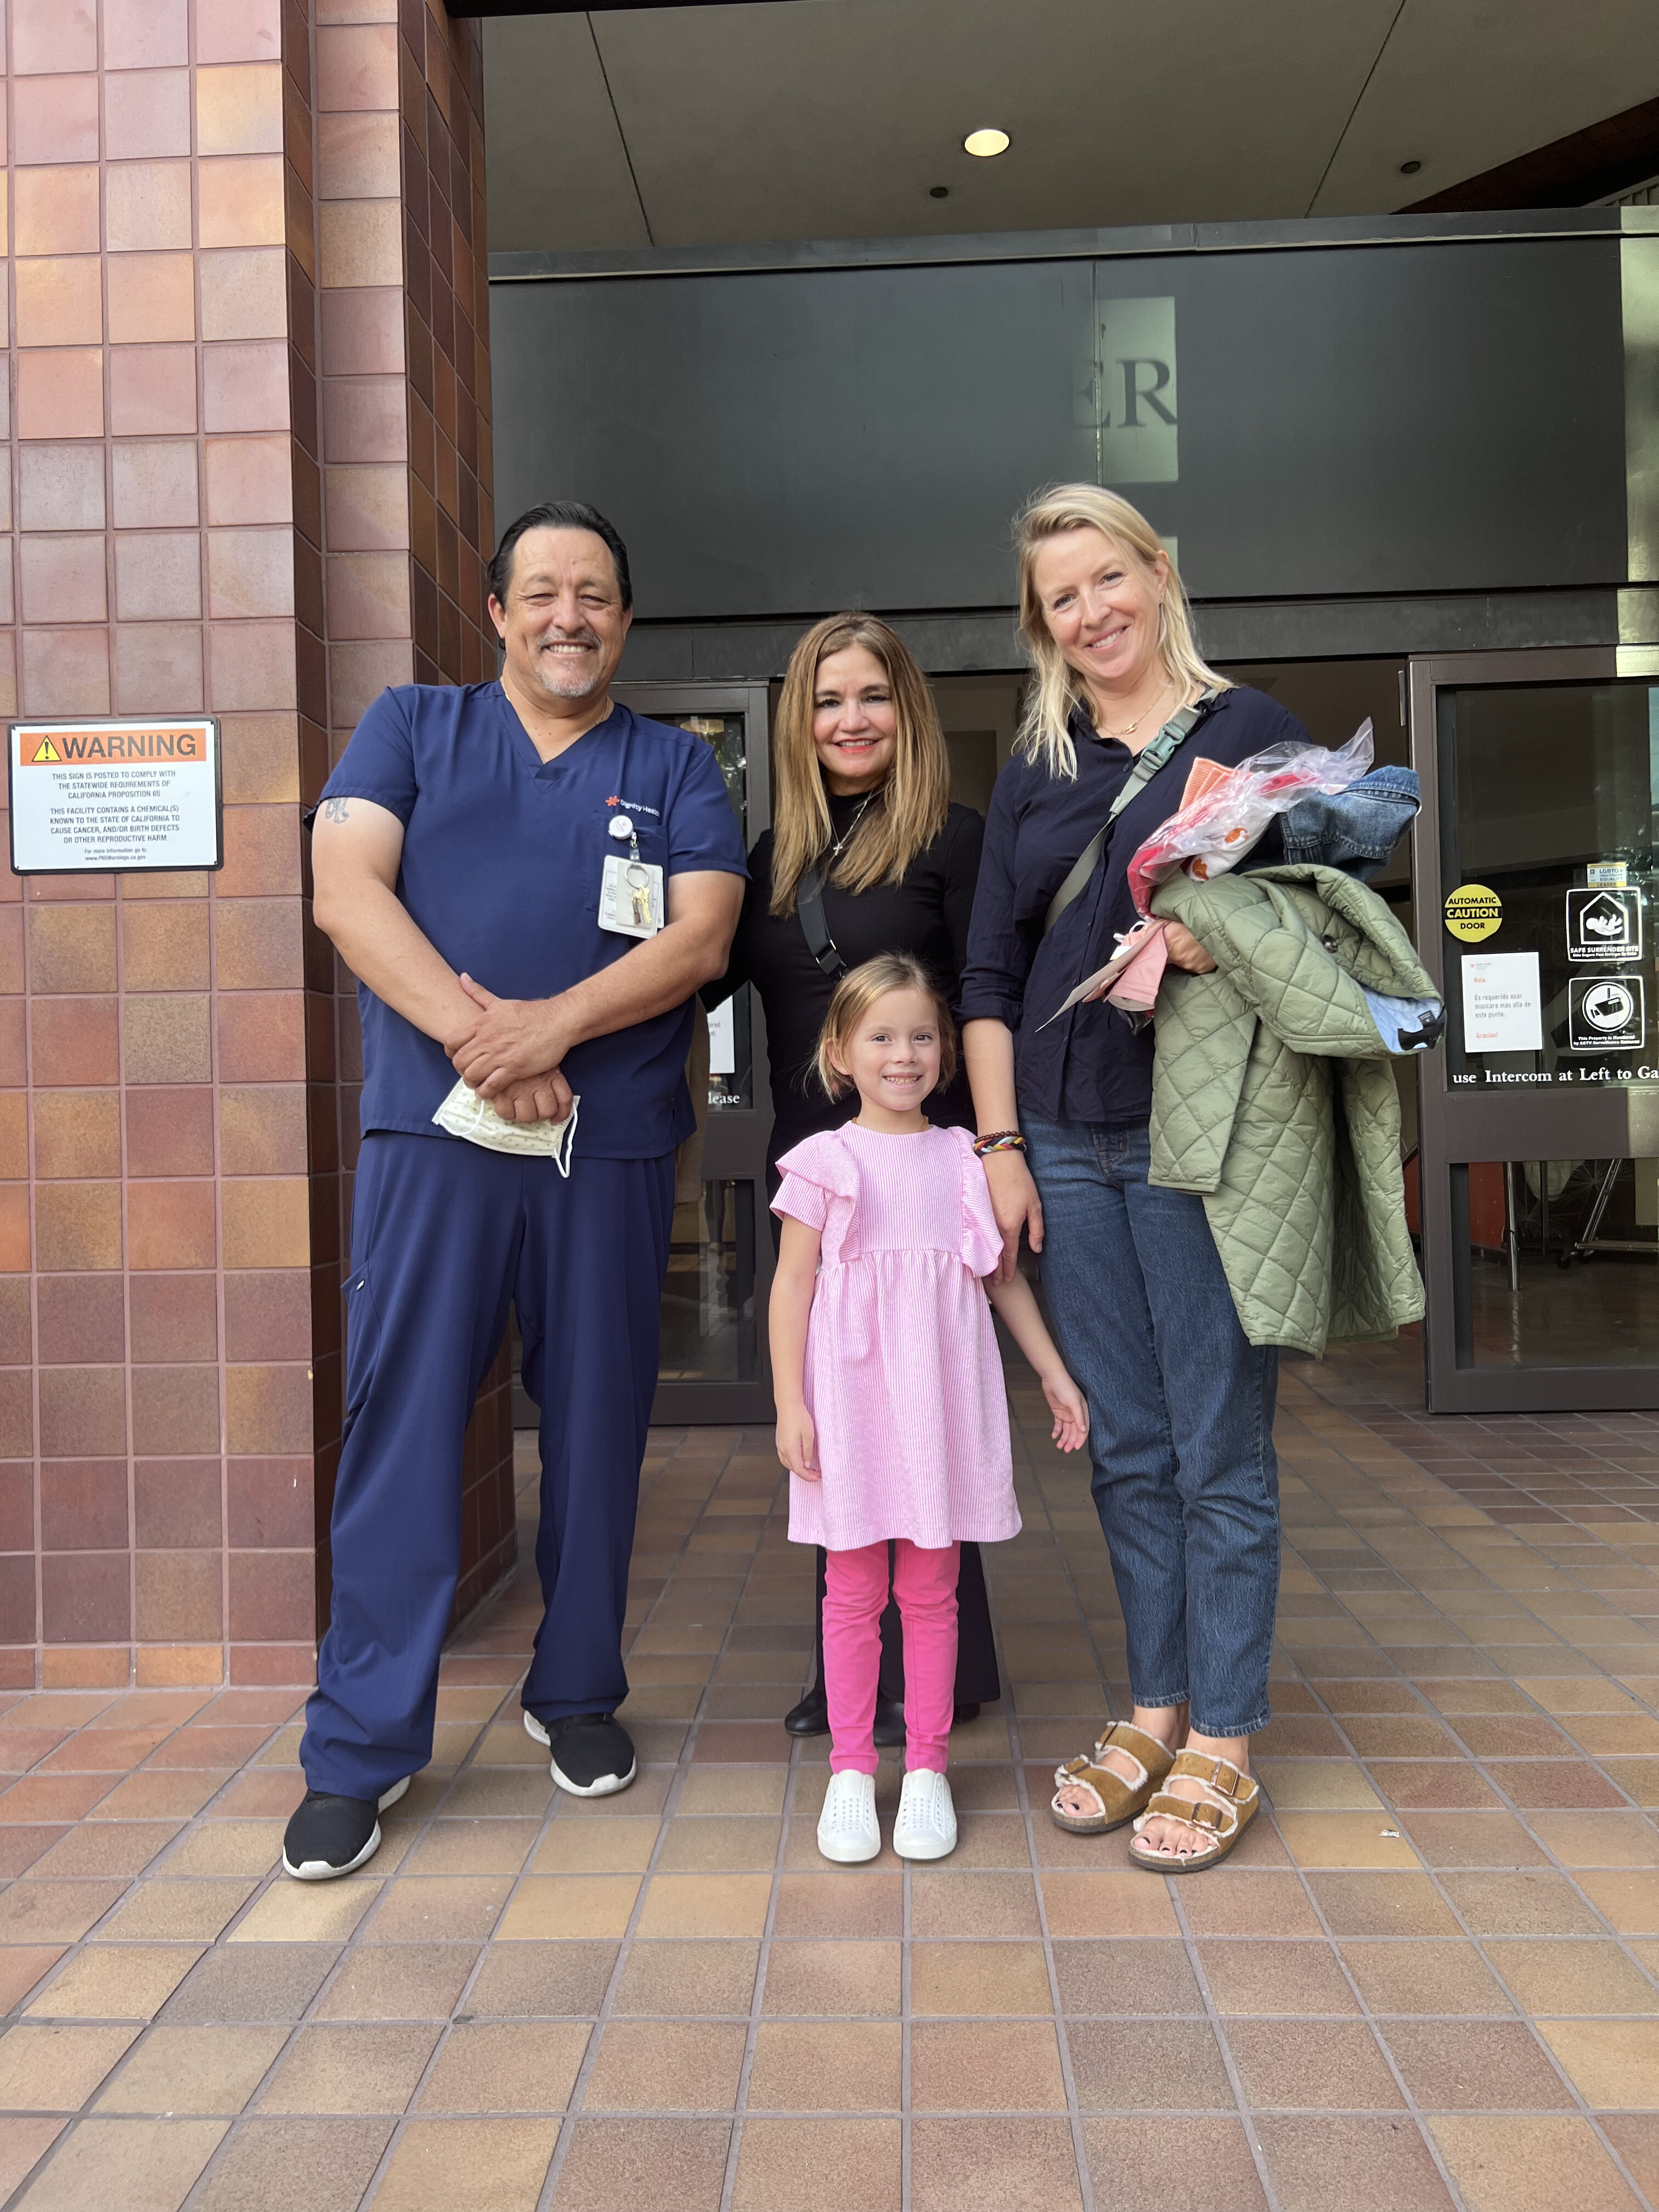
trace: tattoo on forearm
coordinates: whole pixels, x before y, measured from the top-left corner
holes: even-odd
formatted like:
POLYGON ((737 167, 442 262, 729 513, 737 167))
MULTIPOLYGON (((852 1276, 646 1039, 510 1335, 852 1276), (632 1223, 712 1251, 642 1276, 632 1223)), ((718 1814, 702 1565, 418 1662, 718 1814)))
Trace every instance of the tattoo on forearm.
POLYGON ((344 823, 349 817, 349 799, 337 797, 325 799, 323 805, 324 819, 335 823, 344 823))

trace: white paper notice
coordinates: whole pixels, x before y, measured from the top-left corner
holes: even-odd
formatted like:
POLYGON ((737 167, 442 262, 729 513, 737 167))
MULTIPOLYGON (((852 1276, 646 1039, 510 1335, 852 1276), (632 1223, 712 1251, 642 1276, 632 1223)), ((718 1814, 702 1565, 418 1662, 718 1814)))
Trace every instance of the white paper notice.
POLYGON ((1465 955, 1461 962, 1465 1051, 1468 1054, 1526 1052, 1542 1049, 1541 1000, 1539 956, 1535 951, 1492 955, 1465 955))
POLYGON ((12 867, 19 873, 216 869, 222 864, 216 720, 198 717, 176 720, 15 722, 11 726, 9 751, 12 867))
POLYGON ((710 1050, 709 1072, 711 1075, 734 1076, 737 1071, 734 1012, 734 1000, 728 998, 709 1012, 708 1017, 710 1050))

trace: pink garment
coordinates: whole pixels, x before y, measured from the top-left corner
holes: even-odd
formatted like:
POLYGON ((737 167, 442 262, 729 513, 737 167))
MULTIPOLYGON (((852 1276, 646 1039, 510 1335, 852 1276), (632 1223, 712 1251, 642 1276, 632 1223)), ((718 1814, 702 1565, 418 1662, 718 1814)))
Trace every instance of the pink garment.
MULTIPOLYGON (((887 1601, 889 1560, 885 1541, 854 1549, 828 1551, 823 1618, 824 1679, 832 1739, 830 1769, 875 1774, 878 1763, 872 1736, 880 1660, 879 1620, 887 1601)), ((901 1538, 895 1546, 892 1583, 902 1623, 905 1675, 906 1767, 945 1772, 957 1668, 958 1545, 925 1550, 901 1538)))
POLYGON ((819 1482, 791 1479, 789 1539, 845 1552, 900 1536, 933 1551, 960 1540, 1006 1541, 1021 1527, 1012 1486, 1009 1421, 1000 1358, 981 1277, 995 1269, 1001 1250, 984 1171, 965 1130, 931 1127, 914 1134, 884 1134, 850 1124, 811 1137, 783 1156, 775 1211, 821 1231, 821 1259, 811 1313, 805 1364, 805 1399, 815 1425, 819 1482))
POLYGON ((1128 935, 1134 944, 1129 958, 1105 994, 1109 1002, 1130 1013, 1148 1013, 1154 1008, 1168 960, 1165 921, 1139 924, 1128 935))

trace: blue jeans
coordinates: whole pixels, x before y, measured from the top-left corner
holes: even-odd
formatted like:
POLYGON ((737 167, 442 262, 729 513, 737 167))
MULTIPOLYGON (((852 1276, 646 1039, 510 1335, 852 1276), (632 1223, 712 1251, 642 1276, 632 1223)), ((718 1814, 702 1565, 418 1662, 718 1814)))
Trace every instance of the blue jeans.
POLYGON ((1024 1118, 1028 1158, 1045 1211, 1041 1276, 1061 1352, 1091 1405, 1092 1488, 1126 1626, 1131 1692, 1139 1706, 1191 1705, 1190 1726, 1207 1736, 1245 1736, 1264 1728, 1269 1717, 1268 1677, 1279 1569, 1279 1478, 1272 1435, 1278 1368, 1277 1348, 1251 1347, 1243 1332, 1200 1196, 1150 1184, 1148 1129, 1053 1124, 1024 1118))

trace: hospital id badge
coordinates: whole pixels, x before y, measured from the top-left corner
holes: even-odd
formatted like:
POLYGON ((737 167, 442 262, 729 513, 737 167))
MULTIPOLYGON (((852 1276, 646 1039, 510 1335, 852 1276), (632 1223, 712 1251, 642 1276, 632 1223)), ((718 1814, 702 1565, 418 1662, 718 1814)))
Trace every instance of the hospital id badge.
POLYGON ((653 938, 664 926, 664 871, 659 865, 646 863, 634 857, 614 854, 604 861, 598 921, 602 929, 641 939, 653 938))

